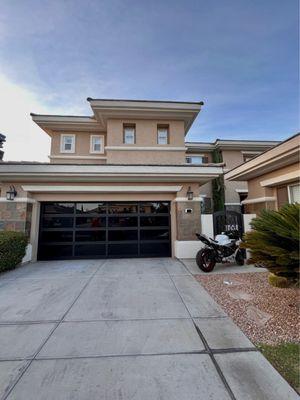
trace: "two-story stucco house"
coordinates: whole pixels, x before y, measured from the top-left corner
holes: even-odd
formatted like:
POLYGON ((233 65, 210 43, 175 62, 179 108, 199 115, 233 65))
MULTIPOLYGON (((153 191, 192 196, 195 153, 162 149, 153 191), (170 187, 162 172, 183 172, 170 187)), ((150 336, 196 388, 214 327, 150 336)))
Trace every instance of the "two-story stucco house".
POLYGON ((250 214, 259 214, 262 209, 266 209, 277 210, 285 204, 300 202, 300 134, 298 133, 269 150, 250 160, 246 163, 234 168, 225 175, 228 180, 238 183, 241 181, 247 181, 249 192, 248 198, 243 201, 246 211, 250 214))
MULTIPOLYGON (((223 162, 224 166, 223 170, 226 172, 238 166, 243 164, 263 152, 270 149, 278 144, 278 141, 239 140, 225 140, 217 139, 214 143, 198 142, 186 142, 187 151, 186 154, 186 162, 196 165, 208 162, 223 162)), ((248 195, 248 185, 246 181, 233 182, 228 180, 225 174, 223 182, 223 176, 220 180, 221 182, 211 181, 201 186, 200 193, 202 208, 202 213, 209 214, 213 211, 218 211, 216 202, 214 203, 215 190, 222 200, 221 204, 222 208, 239 212, 243 211, 242 201, 246 199, 248 195)))
POLYGON ((92 116, 31 115, 33 120, 51 139, 50 163, 3 162, 0 166, 1 197, 0 202, 0 229, 24 230, 28 235, 30 244, 26 260, 117 257, 145 257, 160 256, 193 257, 199 247, 194 233, 201 230, 200 192, 203 185, 220 176, 223 172, 222 164, 209 162, 198 165, 187 163, 185 137, 204 103, 188 102, 153 101, 104 100, 87 98, 93 112, 92 116))

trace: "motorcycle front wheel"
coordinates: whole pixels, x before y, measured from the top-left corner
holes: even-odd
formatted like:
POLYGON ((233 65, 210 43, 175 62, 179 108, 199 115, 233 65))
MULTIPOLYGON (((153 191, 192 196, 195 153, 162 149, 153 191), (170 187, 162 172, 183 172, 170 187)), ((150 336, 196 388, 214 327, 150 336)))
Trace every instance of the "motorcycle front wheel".
POLYGON ((207 273, 212 271, 214 268, 216 263, 213 250, 206 248, 199 250, 196 256, 196 262, 199 268, 203 271, 207 273))

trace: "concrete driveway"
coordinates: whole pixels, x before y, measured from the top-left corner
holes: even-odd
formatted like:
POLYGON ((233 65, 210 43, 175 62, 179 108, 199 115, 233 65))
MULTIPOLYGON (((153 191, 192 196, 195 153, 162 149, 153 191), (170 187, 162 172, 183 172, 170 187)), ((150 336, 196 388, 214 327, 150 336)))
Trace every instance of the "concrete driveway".
POLYGON ((24 400, 130 400, 180 400, 273 399, 298 399, 297 395, 218 306, 180 261, 169 259, 125 259, 115 260, 41 262, 25 266, 0 276, 0 398, 24 400))

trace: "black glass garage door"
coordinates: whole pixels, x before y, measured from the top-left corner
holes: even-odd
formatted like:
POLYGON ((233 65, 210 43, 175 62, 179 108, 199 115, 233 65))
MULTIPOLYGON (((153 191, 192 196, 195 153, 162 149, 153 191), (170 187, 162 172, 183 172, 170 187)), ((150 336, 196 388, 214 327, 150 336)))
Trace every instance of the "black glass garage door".
POLYGON ((39 260, 82 258, 102 258, 170 256, 171 252, 170 243, 170 202, 129 202, 125 203, 113 202, 88 203, 78 202, 74 203, 66 202, 42 203, 41 211, 39 245, 38 256, 39 260))

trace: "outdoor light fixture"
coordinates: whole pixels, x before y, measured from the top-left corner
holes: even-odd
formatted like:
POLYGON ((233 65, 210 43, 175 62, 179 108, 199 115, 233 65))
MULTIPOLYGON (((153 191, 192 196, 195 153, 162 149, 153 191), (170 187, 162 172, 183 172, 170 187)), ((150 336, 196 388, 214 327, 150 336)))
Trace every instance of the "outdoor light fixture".
POLYGON ((193 191, 192 191, 190 186, 189 185, 187 192, 187 199, 189 200, 193 200, 193 195, 194 195, 193 191))
POLYGON ((6 199, 10 201, 14 200, 15 196, 16 198, 17 193, 15 188, 12 184, 12 186, 10 186, 10 188, 6 193, 6 199))

